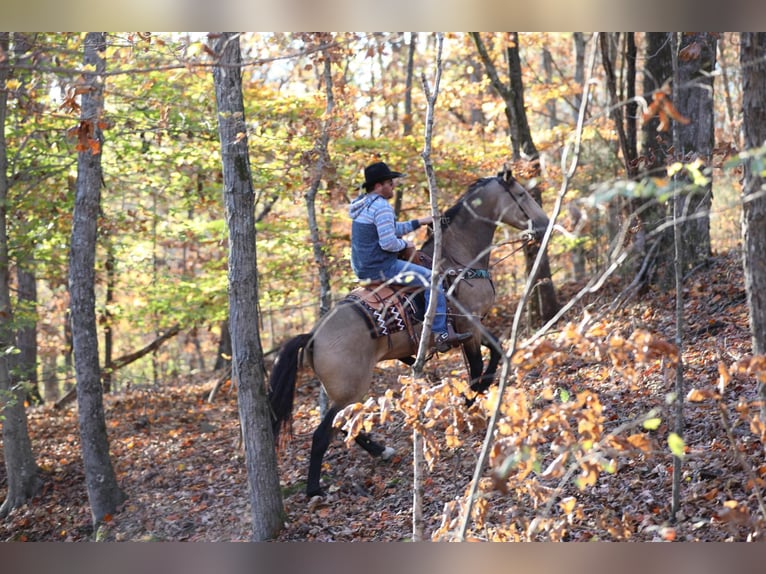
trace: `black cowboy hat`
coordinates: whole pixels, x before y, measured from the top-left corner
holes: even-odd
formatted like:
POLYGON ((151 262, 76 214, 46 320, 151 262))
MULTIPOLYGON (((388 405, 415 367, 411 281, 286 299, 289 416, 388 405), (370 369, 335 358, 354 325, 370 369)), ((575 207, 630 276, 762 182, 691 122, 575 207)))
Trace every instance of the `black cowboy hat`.
POLYGON ((406 174, 390 170, 386 163, 382 162, 376 162, 366 167, 364 171, 365 180, 361 187, 368 191, 372 189, 376 183, 397 178, 402 177, 406 174))

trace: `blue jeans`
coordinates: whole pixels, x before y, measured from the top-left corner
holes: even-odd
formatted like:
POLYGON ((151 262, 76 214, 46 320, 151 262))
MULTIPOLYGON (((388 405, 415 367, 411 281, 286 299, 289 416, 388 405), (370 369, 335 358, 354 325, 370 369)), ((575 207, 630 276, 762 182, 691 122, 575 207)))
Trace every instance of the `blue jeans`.
MULTIPOLYGON (((396 283, 408 285, 414 283, 418 283, 425 287, 425 298, 426 308, 428 307, 430 298, 430 283, 432 274, 432 270, 404 260, 397 259, 385 273, 386 279, 394 281, 396 283)), ((437 287, 437 293, 436 308, 432 328, 432 332, 436 335, 447 332, 447 308, 445 295, 440 284, 437 287)))

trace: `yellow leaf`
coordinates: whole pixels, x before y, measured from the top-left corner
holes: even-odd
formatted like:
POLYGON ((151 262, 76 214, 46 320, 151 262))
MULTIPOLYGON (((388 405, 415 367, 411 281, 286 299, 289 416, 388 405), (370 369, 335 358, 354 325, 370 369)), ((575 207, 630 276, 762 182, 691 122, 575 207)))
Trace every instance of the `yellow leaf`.
POLYGON ((648 430, 656 430, 661 425, 662 419, 658 417, 654 417, 646 420, 643 423, 643 427, 648 430))
POLYGON ((685 453, 685 443, 682 437, 675 433, 676 432, 671 432, 668 437, 668 445, 671 451, 675 456, 679 458, 683 458, 685 453))
POLYGON ((563 509, 564 514, 568 515, 572 513, 576 505, 576 498, 572 497, 568 497, 563 499, 559 502, 559 506, 563 509))

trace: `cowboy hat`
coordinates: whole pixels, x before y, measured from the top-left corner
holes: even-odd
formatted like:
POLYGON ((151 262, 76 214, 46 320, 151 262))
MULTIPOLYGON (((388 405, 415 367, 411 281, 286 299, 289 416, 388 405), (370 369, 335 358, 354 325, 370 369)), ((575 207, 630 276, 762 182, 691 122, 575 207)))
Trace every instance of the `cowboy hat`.
POLYGON ((382 162, 376 162, 366 167, 364 171, 365 181, 359 186, 369 191, 372 189, 376 183, 405 176, 406 174, 390 170, 386 163, 382 162))

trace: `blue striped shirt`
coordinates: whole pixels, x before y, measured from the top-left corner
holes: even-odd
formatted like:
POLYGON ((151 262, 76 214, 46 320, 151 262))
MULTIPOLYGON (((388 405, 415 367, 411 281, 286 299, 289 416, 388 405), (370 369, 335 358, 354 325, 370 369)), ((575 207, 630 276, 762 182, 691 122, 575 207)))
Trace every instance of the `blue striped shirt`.
POLYGON ((405 248, 407 244, 400 237, 420 227, 417 219, 401 223, 396 221, 393 208, 383 197, 374 193, 367 193, 354 200, 349 207, 349 214, 352 220, 351 245, 351 262, 354 273, 361 279, 389 279, 389 271, 392 265, 396 261, 398 252, 405 248))

